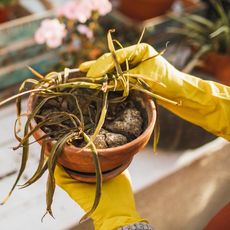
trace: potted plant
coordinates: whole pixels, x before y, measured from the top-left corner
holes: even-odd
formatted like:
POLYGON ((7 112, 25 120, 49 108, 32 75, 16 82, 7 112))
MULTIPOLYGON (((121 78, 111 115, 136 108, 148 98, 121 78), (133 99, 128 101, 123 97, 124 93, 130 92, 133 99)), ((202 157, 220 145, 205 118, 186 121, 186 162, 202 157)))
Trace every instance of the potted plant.
POLYGON ((167 12, 173 4, 174 0, 120 0, 118 6, 118 10, 122 12, 124 14, 131 18, 139 21, 149 19, 154 17, 159 16, 167 12))
MULTIPOLYGON (((91 211, 82 218, 84 218, 91 214, 96 208, 99 202, 102 181, 110 178, 122 172, 130 163, 134 154, 144 147, 148 140, 153 130, 155 122, 156 116, 154 104, 148 97, 161 99, 176 104, 176 103, 153 93, 148 85, 145 81, 147 77, 134 74, 128 74, 125 69, 118 64, 112 37, 110 31, 108 33, 108 47, 113 56, 116 68, 109 74, 96 78, 88 78, 77 69, 66 69, 62 72, 52 72, 44 76, 32 69, 30 70, 40 79, 27 79, 21 86, 18 94, 11 97, 1 102, 0 106, 16 98, 17 112, 17 119, 15 125, 15 136, 19 143, 14 149, 22 148, 23 152, 21 166, 17 178, 8 195, 2 204, 6 202, 15 188, 26 167, 30 144, 29 138, 33 135, 36 141, 41 144, 40 160, 36 172, 21 188, 27 187, 36 181, 48 170, 47 193, 47 213, 53 216, 51 206, 55 188, 54 170, 57 163, 61 164, 64 168, 72 177, 85 182, 96 182, 96 191, 95 200, 91 211), (28 112, 24 114, 21 110, 21 96, 30 94, 28 102, 28 112), (23 130, 23 134, 19 135, 17 131, 21 131, 21 117, 27 115, 23 130), (27 84, 30 84, 30 90, 26 90, 27 84), (133 94, 134 90, 141 94, 133 94)), ((126 69, 129 70, 129 64, 127 59, 126 65, 126 69)), ((156 84, 160 83, 148 78, 156 84)))
POLYGON ((106 41, 102 35, 104 32, 99 22, 99 19, 111 11, 112 7, 111 3, 107 0, 98 1, 96 0, 91 0, 87 2, 83 0, 76 1, 74 0, 70 0, 55 10, 55 19, 45 19, 41 22, 40 26, 36 31, 34 35, 34 39, 36 43, 41 45, 45 44, 48 50, 57 49, 57 52, 60 56, 61 63, 58 64, 57 68, 64 67, 74 68, 79 65, 82 61, 96 59, 101 53, 105 52, 104 45, 106 41))
POLYGON ((219 1, 211 1, 217 15, 215 19, 211 20, 199 15, 193 14, 188 14, 181 17, 173 17, 176 21, 182 24, 182 27, 171 30, 171 32, 175 32, 181 34, 186 38, 186 42, 192 47, 193 52, 193 56, 184 69, 185 72, 190 72, 195 67, 199 67, 204 71, 214 76, 216 80, 228 85, 230 85, 230 77, 229 79, 230 68, 228 64, 230 60, 230 21, 228 16, 223 7, 219 1))
POLYGON ((20 3, 20 1, 16 0, 0 0, 0 23, 6 22, 6 21, 21 17, 23 17, 28 15, 31 13, 27 8, 23 7, 20 3))

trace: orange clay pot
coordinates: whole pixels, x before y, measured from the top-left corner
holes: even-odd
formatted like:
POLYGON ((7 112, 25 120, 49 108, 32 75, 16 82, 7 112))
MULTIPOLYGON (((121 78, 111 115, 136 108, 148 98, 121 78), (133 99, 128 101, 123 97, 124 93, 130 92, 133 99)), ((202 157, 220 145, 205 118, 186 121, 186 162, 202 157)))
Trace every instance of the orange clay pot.
MULTIPOLYGON (((98 155, 100 163, 104 181, 114 177, 119 174, 127 168, 131 162, 134 155, 140 151, 146 145, 150 138, 152 132, 154 128, 156 117, 156 111, 155 107, 154 102, 145 96, 141 96, 142 103, 146 111, 148 117, 145 130, 139 137, 132 141, 124 145, 112 148, 102 149, 98 149, 98 155)), ((66 145, 63 152, 59 158, 58 161, 66 170, 72 177, 78 180, 86 182, 96 182, 95 173, 95 167, 93 161, 92 154, 90 149, 83 149, 83 150, 72 145, 66 145)), ((28 111, 29 115, 32 112, 34 103, 33 96, 30 96, 28 102, 28 111)), ((46 134, 39 128, 34 134, 34 138, 38 140, 46 134)), ((48 156, 54 142, 47 142, 46 147, 46 155, 48 156)), ((34 119, 31 123, 31 128, 35 127, 36 123, 34 119)), ((39 141, 41 145, 43 140, 39 141)))
POLYGON ((167 12, 173 4, 174 0, 120 0, 118 8, 119 12, 120 11, 125 15, 135 20, 141 21, 144 20, 159 16, 167 12))
POLYGON ((230 55, 225 55, 214 52, 211 52, 207 54, 202 60, 201 66, 200 66, 202 70, 214 76, 219 82, 230 86, 230 55))
POLYGON ((0 7, 0 23, 6 22, 9 16, 10 8, 8 7, 0 7))
POLYGON ((220 210, 219 211, 210 221, 206 227, 202 230, 229 230, 230 228, 230 203, 227 204, 227 205, 220 210))

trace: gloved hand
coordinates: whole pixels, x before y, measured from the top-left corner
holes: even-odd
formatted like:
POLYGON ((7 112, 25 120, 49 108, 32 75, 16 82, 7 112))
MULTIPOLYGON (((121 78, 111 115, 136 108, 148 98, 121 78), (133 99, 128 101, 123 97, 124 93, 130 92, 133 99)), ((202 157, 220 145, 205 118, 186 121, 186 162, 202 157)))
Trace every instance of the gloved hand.
MULTIPOLYGON (((186 120, 202 127, 212 133, 230 140, 230 87, 210 81, 206 81, 184 73, 180 72, 164 59, 154 48, 147 44, 141 43, 142 44, 132 46, 122 49, 116 51, 116 55, 119 63, 123 64, 127 58, 131 66, 135 66, 128 71, 130 74, 139 74, 153 78, 156 81, 163 83, 166 87, 159 84, 156 84, 152 81, 146 81, 154 92, 166 98, 179 102, 181 106, 171 104, 165 101, 158 100, 158 103, 167 109, 186 120)), ((111 71, 114 67, 114 61, 111 54, 109 53, 103 55, 97 60, 84 63, 80 66, 80 70, 87 73, 87 77, 99 77, 111 71)))
MULTIPOLYGON (((127 58, 132 66, 136 66, 128 71, 132 74, 142 74, 162 83, 166 86, 166 88, 151 81, 147 82, 151 87, 154 92, 169 99, 176 101, 181 102, 181 106, 175 105, 159 100, 158 103, 181 117, 193 123, 198 125, 215 134, 230 140, 230 88, 226 86, 210 81, 205 81, 190 75, 180 72, 171 65, 150 46, 146 44, 140 44, 116 51, 119 63, 124 63, 127 58)), ((124 173, 102 185, 102 197, 98 207, 91 217, 93 218, 96 230, 108 230, 113 229, 143 220, 139 216, 135 209, 134 200, 129 181, 124 173)), ((89 211, 93 203, 95 189, 95 185, 77 182, 78 181, 71 179, 59 165, 56 169, 55 174, 57 184, 65 190, 85 211, 89 211)), ((112 56, 108 53, 99 58, 98 60, 84 63, 80 66, 81 71, 86 72, 88 77, 98 77, 103 75, 110 71, 114 68, 114 62, 112 56)))
MULTIPOLYGON (((138 222, 142 222, 146 221, 140 217, 135 208, 135 204, 133 194, 131 188, 130 179, 127 170, 120 175, 115 178, 103 183, 101 199, 99 205, 96 209, 91 216, 94 222, 95 230, 111 230, 134 223, 138 222)), ((55 170, 55 175, 56 183, 69 194, 72 199, 77 203, 87 212, 91 209, 94 200, 95 192, 95 184, 83 183, 73 179, 67 174, 61 166, 57 166, 55 170)))

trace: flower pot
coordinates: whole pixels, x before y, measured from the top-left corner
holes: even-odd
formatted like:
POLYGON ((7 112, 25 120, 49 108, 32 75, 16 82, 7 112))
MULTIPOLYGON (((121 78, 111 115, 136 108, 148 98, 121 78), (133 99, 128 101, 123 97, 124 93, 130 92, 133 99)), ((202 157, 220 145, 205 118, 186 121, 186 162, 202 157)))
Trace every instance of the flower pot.
POLYGON ((120 0, 120 5, 119 3, 118 10, 120 11, 124 14, 131 18, 139 21, 149 19, 154 17, 159 16, 167 12, 173 4, 174 0, 120 0))
POLYGON ((202 60, 202 62, 200 68, 204 71, 214 76, 217 80, 218 81, 222 83, 230 86, 230 56, 217 53, 218 52, 209 52, 202 60))
POLYGON ((10 8, 4 7, 0 7, 0 23, 6 22, 9 16, 10 10, 10 8))
MULTIPOLYGON (((137 138, 130 142, 121 146, 110 148, 97 150, 104 181, 109 179, 119 174, 127 168, 131 161, 134 155, 142 149, 148 142, 152 132, 154 128, 156 117, 156 113, 155 106, 152 100, 143 95, 142 96, 138 96, 141 102, 143 109, 145 109, 147 115, 145 129, 141 135, 137 138)), ((58 163, 60 163, 72 177, 78 180, 86 182, 96 182, 95 173, 95 167, 93 161, 92 154, 90 149, 84 149, 78 148, 72 145, 66 145, 61 155, 58 160, 58 163)), ((45 135, 44 130, 38 129, 34 134, 35 140, 40 140, 39 143, 42 144, 42 142, 41 137, 45 135)), ((28 113, 30 114, 33 110, 33 106, 36 100, 34 99, 35 97, 31 95, 28 101, 28 113)), ((54 141, 46 143, 45 150, 46 154, 49 155, 49 153, 52 148, 54 141)), ((35 119, 31 123, 31 128, 36 126, 35 119)))
POLYGON ((230 203, 227 204, 227 205, 220 210, 219 211, 210 221, 206 227, 205 226, 204 230, 225 230, 230 229, 230 203))

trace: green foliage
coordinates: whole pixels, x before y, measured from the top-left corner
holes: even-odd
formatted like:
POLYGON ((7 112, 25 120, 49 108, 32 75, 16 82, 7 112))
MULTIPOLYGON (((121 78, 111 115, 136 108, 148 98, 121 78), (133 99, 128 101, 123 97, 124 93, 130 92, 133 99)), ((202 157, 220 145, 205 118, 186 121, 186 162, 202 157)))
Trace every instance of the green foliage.
POLYGON ((182 16, 177 17, 173 16, 171 17, 178 22, 183 26, 175 29, 170 29, 171 32, 178 33, 184 36, 187 40, 197 51, 193 59, 185 69, 188 73, 191 69, 200 58, 202 56, 208 52, 212 51, 224 54, 230 54, 230 21, 221 4, 218 0, 212 0, 211 2, 215 9, 218 16, 214 21, 202 16, 194 14, 185 14, 182 16))

